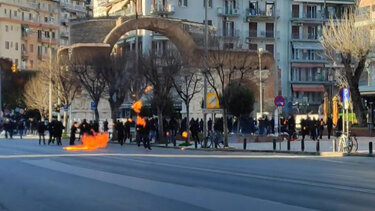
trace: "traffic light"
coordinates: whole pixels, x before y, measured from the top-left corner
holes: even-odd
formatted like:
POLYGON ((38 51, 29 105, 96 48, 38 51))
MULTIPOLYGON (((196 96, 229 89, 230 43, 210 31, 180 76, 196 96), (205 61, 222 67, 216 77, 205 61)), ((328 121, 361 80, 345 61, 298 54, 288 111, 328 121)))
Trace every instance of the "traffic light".
POLYGON ((17 64, 13 63, 13 65, 11 67, 12 72, 15 73, 17 72, 17 64))

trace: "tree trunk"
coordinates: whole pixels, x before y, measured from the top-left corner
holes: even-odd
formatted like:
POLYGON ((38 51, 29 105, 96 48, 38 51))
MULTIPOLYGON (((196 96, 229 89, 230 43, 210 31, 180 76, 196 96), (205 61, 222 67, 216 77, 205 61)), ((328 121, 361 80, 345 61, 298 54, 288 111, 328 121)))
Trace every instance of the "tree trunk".
POLYGON ((241 115, 238 116, 237 125, 237 134, 240 134, 240 125, 241 115))
POLYGON ((366 117, 365 110, 360 93, 358 86, 355 87, 353 86, 350 87, 351 96, 355 114, 358 121, 358 124, 361 126, 367 126, 367 121, 366 117))
POLYGON ((69 128, 67 126, 67 113, 64 108, 63 117, 63 126, 65 127, 64 131, 64 135, 65 133, 66 135, 69 128))
POLYGON ((227 116, 227 111, 225 107, 223 110, 223 115, 224 131, 224 146, 226 147, 230 146, 228 144, 228 131, 227 116))
POLYGON ((190 108, 189 103, 186 103, 186 108, 187 116, 185 124, 186 128, 187 135, 186 142, 187 144, 190 143, 190 135, 189 122, 190 114, 189 116, 190 108))
POLYGON ((159 142, 163 136, 164 138, 164 134, 163 119, 163 115, 161 111, 161 109, 158 105, 157 107, 157 111, 158 121, 158 132, 159 142))
POLYGON ((99 122, 99 115, 98 108, 95 108, 95 112, 94 110, 95 116, 95 121, 99 122))

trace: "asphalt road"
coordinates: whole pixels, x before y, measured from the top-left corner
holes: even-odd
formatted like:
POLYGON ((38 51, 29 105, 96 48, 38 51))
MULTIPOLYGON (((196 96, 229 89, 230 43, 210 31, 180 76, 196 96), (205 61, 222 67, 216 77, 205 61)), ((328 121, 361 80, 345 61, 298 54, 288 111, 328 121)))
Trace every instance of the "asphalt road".
POLYGON ((375 158, 352 157, 334 158, 272 154, 209 152, 184 151, 175 149, 154 148, 150 151, 135 146, 126 145, 121 148, 119 145, 111 144, 105 149, 93 152, 64 152, 60 146, 39 146, 36 140, 8 140, 0 139, 0 210, 141 210, 286 210, 375 210, 375 158))

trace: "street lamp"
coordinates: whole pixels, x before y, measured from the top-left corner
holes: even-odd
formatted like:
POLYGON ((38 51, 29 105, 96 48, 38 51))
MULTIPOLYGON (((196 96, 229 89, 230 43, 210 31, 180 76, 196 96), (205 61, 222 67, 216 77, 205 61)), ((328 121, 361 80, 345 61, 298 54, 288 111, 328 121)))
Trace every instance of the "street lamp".
POLYGON ((264 50, 262 49, 264 48, 259 48, 258 50, 259 66, 259 80, 260 84, 259 93, 260 93, 259 98, 259 106, 260 114, 262 117, 263 112, 263 108, 262 91, 262 72, 261 57, 264 50))

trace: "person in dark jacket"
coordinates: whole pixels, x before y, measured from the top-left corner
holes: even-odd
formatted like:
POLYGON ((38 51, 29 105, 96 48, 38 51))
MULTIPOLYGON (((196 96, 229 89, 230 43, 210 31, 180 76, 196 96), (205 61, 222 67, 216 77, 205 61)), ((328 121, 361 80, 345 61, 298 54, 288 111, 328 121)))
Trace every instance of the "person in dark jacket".
POLYGON ((54 125, 55 125, 54 130, 54 136, 56 139, 57 145, 62 145, 61 141, 63 129, 65 128, 62 123, 61 121, 53 121, 55 122, 54 125))
POLYGON ((195 120, 191 121, 190 129, 192 136, 192 140, 197 141, 198 143, 200 142, 198 134, 199 132, 199 125, 198 121, 193 121, 195 120))
POLYGON ((331 117, 328 117, 327 121, 327 125, 328 139, 330 139, 331 134, 333 126, 333 122, 331 117))
POLYGON ((322 118, 319 122, 319 136, 321 140, 323 135, 324 129, 324 122, 322 118))
POLYGON ((76 136, 75 136, 78 129, 78 127, 77 122, 74 122, 71 128, 70 135, 70 143, 68 144, 72 145, 76 144, 74 143, 76 138, 76 136))
POLYGON ((25 127, 24 121, 20 120, 18 123, 17 127, 19 135, 20 135, 20 139, 22 139, 24 133, 25 127))
POLYGON ((131 127, 132 119, 129 118, 124 125, 124 144, 126 141, 126 139, 129 139, 129 143, 133 142, 132 141, 132 139, 130 131, 131 127))
POLYGON ((109 124, 107 120, 106 119, 103 123, 103 130, 104 132, 108 132, 109 129, 108 124, 109 124))
POLYGON ((306 120, 302 119, 301 121, 301 125, 302 141, 306 140, 305 139, 305 137, 308 133, 308 120, 306 120))
POLYGON ((41 140, 43 139, 43 143, 44 145, 46 144, 45 139, 45 130, 47 129, 45 123, 41 121, 39 121, 37 131, 38 131, 39 139, 39 145, 41 144, 41 140))
POLYGON ((54 132, 55 128, 55 122, 53 119, 53 121, 48 123, 49 138, 48 145, 52 142, 53 145, 55 140, 54 136, 55 130, 54 132))
POLYGON ((121 146, 124 144, 124 126, 122 122, 118 121, 117 120, 116 128, 118 135, 118 141, 121 146))
POLYGON ((141 133, 142 139, 145 149, 153 150, 151 148, 151 146, 149 137, 150 129, 150 122, 147 117, 146 119, 145 117, 145 123, 146 123, 144 127, 141 129, 141 133))

